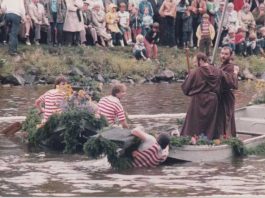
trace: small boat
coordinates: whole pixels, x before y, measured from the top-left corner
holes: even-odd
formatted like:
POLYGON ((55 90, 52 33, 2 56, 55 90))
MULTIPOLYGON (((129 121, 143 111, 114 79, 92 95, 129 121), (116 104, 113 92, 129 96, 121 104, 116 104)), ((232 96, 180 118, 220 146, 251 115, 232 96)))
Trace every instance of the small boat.
MULTIPOLYGON (((236 110, 235 116, 237 131, 238 138, 242 141, 244 145, 247 149, 254 148, 263 143, 265 143, 265 104, 261 105, 257 105, 249 106, 242 108, 236 110)), ((185 161, 198 162, 221 161, 225 159, 233 157, 234 154, 231 146, 226 144, 220 145, 185 145, 181 147, 176 147, 170 150, 169 157, 174 160, 185 161)))

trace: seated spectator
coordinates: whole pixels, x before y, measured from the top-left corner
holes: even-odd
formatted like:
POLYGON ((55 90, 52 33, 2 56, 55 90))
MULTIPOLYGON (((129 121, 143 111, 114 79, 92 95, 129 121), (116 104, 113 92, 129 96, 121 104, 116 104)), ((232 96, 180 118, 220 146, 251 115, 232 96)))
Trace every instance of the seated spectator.
POLYGON ((140 16, 139 17, 139 13, 138 8, 133 8, 130 15, 130 24, 133 36, 133 41, 135 41, 137 35, 141 34, 142 30, 142 20, 140 16))
POLYGON ((245 55, 243 54, 245 51, 245 36, 244 31, 240 28, 239 28, 237 33, 235 35, 235 46, 236 44, 235 53, 238 55, 245 55))
POLYGON ((245 54, 246 56, 257 55, 259 50, 257 46, 257 38, 256 34, 252 32, 253 33, 250 33, 248 38, 246 40, 246 50, 245 54))
POLYGON ((158 57, 158 49, 157 45, 159 41, 159 23, 156 22, 151 25, 151 30, 149 30, 145 36, 144 42, 147 53, 147 58, 152 58, 157 59, 158 57))
POLYGON ((132 44, 131 31, 129 24, 130 20, 130 15, 128 11, 126 11, 126 5, 125 3, 121 3, 120 6, 120 11, 118 12, 119 22, 119 26, 121 31, 124 36, 124 37, 126 44, 132 44))
POLYGON ((138 60, 142 60, 140 59, 146 60, 147 58, 145 45, 144 47, 144 36, 140 34, 138 36, 137 34, 136 41, 136 42, 134 46, 133 51, 134 57, 138 60))
POLYGON ((46 16, 46 13, 44 7, 40 2, 39 4, 39 0, 32 0, 32 1, 29 5, 29 15, 33 22, 34 27, 35 31, 34 40, 35 44, 37 45, 41 44, 39 42, 41 38, 41 28, 44 27, 46 28, 47 34, 47 43, 49 44, 51 40, 51 36, 50 33, 51 33, 50 29, 50 25, 46 16))
POLYGON ((110 4, 109 7, 108 11, 106 15, 106 20, 107 28, 110 32, 112 37, 113 43, 114 45, 118 45, 118 41, 123 48, 124 46, 123 37, 118 25, 119 21, 119 19, 118 15, 116 11, 117 7, 115 4, 110 4))
POLYGON ((224 36, 223 43, 223 47, 226 46, 230 47, 234 53, 236 47, 235 46, 235 32, 233 30, 229 30, 228 34, 225 38, 224 36))
POLYGON ((149 10, 150 9, 146 8, 144 9, 144 13, 142 17, 142 34, 145 36, 146 35, 149 30, 150 32, 151 26, 153 23, 153 19, 151 15, 149 14, 149 10))
POLYGON ((260 31, 260 37, 257 42, 258 47, 260 52, 264 57, 265 55, 265 51, 264 53, 265 47, 265 27, 261 27, 259 31, 260 31))
POLYGON ((100 38, 100 41, 101 45, 105 47, 106 45, 105 41, 106 42, 107 42, 109 47, 113 47, 111 34, 108 33, 106 29, 105 13, 101 8, 100 4, 96 3, 93 5, 92 14, 92 26, 95 27, 97 34, 100 38))
POLYGON ((201 24, 198 27, 196 33, 196 35, 198 39, 199 51, 204 53, 208 56, 210 56, 210 48, 212 44, 212 40, 214 39, 215 35, 215 31, 213 26, 209 21, 209 16, 208 14, 204 14, 202 20, 201 24))
POLYGON ((253 28, 254 29, 256 24, 252 13, 250 11, 250 5, 247 3, 245 3, 243 7, 238 13, 239 26, 247 33, 253 32, 253 28))
POLYGON ((98 42, 98 38, 97 33, 95 27, 92 26, 92 12, 89 8, 89 5, 92 3, 88 0, 86 0, 85 2, 84 0, 83 11, 82 9, 83 13, 84 25, 84 31, 83 29, 80 33, 81 44, 82 44, 86 45, 87 41, 87 36, 89 33, 92 37, 93 41, 93 45, 98 46, 99 46, 98 42))
POLYGON ((265 22, 265 4, 263 3, 262 3, 258 6, 260 7, 255 8, 252 13, 254 17, 256 24, 256 26, 257 30, 262 27, 264 26, 265 22))
POLYGON ((167 158, 169 153, 169 149, 170 137, 165 133, 163 133, 159 134, 157 138, 149 134, 145 133, 142 129, 138 128, 134 128, 131 133, 142 141, 137 150, 132 152, 133 160, 133 166, 136 167, 155 167, 159 165, 164 162, 167 158))
POLYGON ((127 90, 126 86, 123 84, 117 84, 113 86, 111 93, 111 95, 101 98, 98 104, 99 111, 100 115, 105 116, 105 117, 110 125, 119 124, 121 124, 123 128, 128 128, 128 125, 126 119, 125 113, 122 105, 120 101, 126 94, 126 90, 127 90))
POLYGON ((239 28, 239 24, 238 15, 236 11, 234 9, 234 5, 231 1, 229 4, 228 2, 226 14, 224 20, 224 25, 223 25, 226 30, 227 30, 227 34, 229 30, 231 30, 235 32, 237 32, 238 28, 239 28))
POLYGON ((190 47, 191 36, 193 31, 192 26, 192 18, 191 13, 189 9, 186 9, 183 15, 182 14, 183 26, 182 30, 184 47, 190 47))

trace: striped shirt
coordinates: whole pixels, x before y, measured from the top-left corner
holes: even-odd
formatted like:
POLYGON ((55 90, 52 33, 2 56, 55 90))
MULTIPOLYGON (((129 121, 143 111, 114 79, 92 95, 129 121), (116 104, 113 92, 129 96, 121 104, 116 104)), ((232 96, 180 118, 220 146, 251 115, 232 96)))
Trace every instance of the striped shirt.
POLYGON ((57 113, 62 111, 61 105, 62 105, 65 99, 65 95, 63 92, 56 89, 53 89, 48 91, 37 99, 37 102, 42 101, 40 102, 44 103, 44 118, 42 122, 45 123, 52 114, 57 113))
POLYGON ((120 122, 124 121, 126 119, 124 110, 122 105, 121 104, 119 99, 118 98, 111 95, 109 96, 108 96, 101 98, 98 104, 99 111, 100 115, 101 115, 105 116, 109 124, 115 124, 117 119, 120 122))
POLYGON ((133 166, 136 167, 153 167, 157 166, 166 160, 166 159, 168 155, 168 150, 167 148, 163 150, 162 150, 160 146, 156 141, 156 140, 153 136, 149 135, 148 134, 146 138, 147 140, 143 143, 142 144, 137 151, 134 151, 133 160, 133 166))
POLYGON ((207 38, 210 37, 210 24, 207 22, 203 22, 201 25, 201 34, 203 38, 207 38))

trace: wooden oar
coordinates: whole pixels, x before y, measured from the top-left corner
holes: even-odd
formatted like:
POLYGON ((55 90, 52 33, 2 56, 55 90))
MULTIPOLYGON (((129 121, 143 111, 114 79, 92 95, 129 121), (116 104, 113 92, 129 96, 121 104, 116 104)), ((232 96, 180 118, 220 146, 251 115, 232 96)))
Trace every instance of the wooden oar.
POLYGON ((185 48, 186 60, 187 61, 188 73, 190 73, 191 69, 190 65, 190 61, 189 56, 190 58, 189 48, 185 48))
POLYGON ((16 122, 12 124, 7 127, 1 131, 0 132, 0 133, 5 135, 6 136, 14 136, 14 134, 20 130, 21 130, 22 126, 23 125, 19 122, 16 122))

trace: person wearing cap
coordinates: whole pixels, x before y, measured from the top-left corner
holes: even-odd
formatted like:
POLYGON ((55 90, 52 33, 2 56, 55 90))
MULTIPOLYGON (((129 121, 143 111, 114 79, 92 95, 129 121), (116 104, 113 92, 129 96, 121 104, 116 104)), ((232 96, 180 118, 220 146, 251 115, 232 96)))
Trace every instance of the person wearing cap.
POLYGON ((198 40, 199 51, 204 53, 208 56, 210 56, 210 48, 212 44, 212 40, 214 39, 215 35, 215 31, 213 26, 209 21, 209 15, 207 14, 203 14, 202 21, 200 25, 201 26, 198 26, 196 33, 198 40))
POLYGON ((9 36, 9 54, 13 56, 18 54, 17 53, 18 39, 18 35, 20 28, 20 24, 23 19, 24 22, 25 16, 25 9, 24 0, 3 0, 1 4, 1 9, 5 14, 5 19, 7 23, 7 24, 11 24, 9 36))
POLYGON ((145 36, 145 38, 144 42, 146 50, 147 56, 147 58, 151 58, 156 59, 158 58, 158 49, 157 45, 159 42, 160 37, 159 30, 159 23, 156 22, 152 24, 151 29, 152 30, 149 30, 145 36))
POLYGON ((48 1, 45 5, 45 7, 47 11, 47 15, 51 28, 51 41, 54 46, 59 46, 63 44, 63 29, 65 18, 66 9, 66 5, 64 0, 48 0, 48 1))
POLYGON ((101 46, 98 43, 98 36, 95 27, 93 27, 92 22, 92 12, 89 8, 90 4, 92 4, 92 1, 88 0, 85 0, 84 3, 83 10, 82 8, 84 22, 84 26, 85 28, 80 33, 81 44, 87 45, 87 36, 89 33, 92 37, 93 41, 93 45, 97 46, 101 46))
POLYGON ((95 3, 93 4, 92 13, 92 26, 95 27, 98 37, 99 35, 101 45, 105 47, 106 45, 105 41, 106 42, 107 42, 109 47, 113 47, 111 34, 108 33, 106 28, 105 13, 102 9, 102 8, 99 3, 95 3))
POLYGON ((118 25, 119 21, 119 18, 116 10, 117 8, 117 6, 113 3, 109 5, 109 7, 108 11, 106 15, 106 20, 107 28, 110 32, 112 37, 113 43, 114 45, 118 45, 119 43, 123 48, 124 46, 124 44, 123 37, 118 25))
POLYGON ((131 134, 141 140, 141 143, 137 149, 137 150, 133 151, 132 154, 133 160, 133 164, 132 162, 133 167, 155 167, 159 165, 164 162, 167 158, 169 154, 169 149, 170 137, 168 134, 164 133, 160 133, 156 138, 153 136, 145 132, 143 128, 137 127, 131 131, 131 134))

